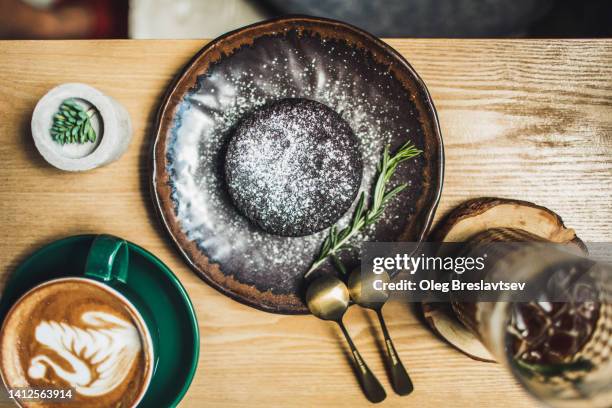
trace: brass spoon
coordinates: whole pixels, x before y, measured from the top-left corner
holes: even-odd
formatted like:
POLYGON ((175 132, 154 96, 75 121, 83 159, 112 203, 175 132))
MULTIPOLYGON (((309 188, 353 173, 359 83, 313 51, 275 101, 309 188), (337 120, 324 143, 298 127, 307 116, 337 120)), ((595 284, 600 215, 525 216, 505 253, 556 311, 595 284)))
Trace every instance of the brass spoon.
POLYGON ((412 382, 395 349, 383 317, 382 308, 390 295, 385 290, 375 290, 372 285, 374 281, 378 279, 388 283, 391 280, 386 272, 378 275, 372 273, 363 278, 359 268, 351 273, 349 277, 348 284, 350 295, 354 302, 365 308, 371 309, 376 312, 380 322, 384 336, 387 351, 386 360, 390 373, 392 386, 395 392, 399 395, 409 395, 414 389, 412 382))
POLYGON ((312 282, 309 286, 306 293, 306 302, 311 313, 320 319, 334 321, 339 325, 351 349, 352 354, 356 370, 355 371, 360 384, 368 400, 374 403, 383 401, 386 397, 386 393, 377 379, 365 363, 353 342, 342 320, 349 303, 349 293, 345 284, 338 279, 332 276, 324 276, 312 282))

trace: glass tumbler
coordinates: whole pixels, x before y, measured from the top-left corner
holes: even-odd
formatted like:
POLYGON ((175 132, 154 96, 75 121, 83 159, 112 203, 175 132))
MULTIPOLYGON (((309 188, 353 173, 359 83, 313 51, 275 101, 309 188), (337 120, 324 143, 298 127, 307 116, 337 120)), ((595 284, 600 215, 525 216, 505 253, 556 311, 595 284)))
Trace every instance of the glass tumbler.
POLYGON ((460 255, 481 256, 485 254, 488 259, 487 266, 481 273, 465 278, 473 281, 503 279, 525 282, 529 290, 518 297, 505 292, 468 301, 464 298, 453 298, 452 307, 460 321, 478 337, 499 362, 507 366, 523 386, 536 398, 553 407, 612 407, 612 267, 606 263, 593 261, 585 256, 582 245, 563 245, 546 242, 524 231, 512 229, 490 229, 474 236, 463 246, 460 255))

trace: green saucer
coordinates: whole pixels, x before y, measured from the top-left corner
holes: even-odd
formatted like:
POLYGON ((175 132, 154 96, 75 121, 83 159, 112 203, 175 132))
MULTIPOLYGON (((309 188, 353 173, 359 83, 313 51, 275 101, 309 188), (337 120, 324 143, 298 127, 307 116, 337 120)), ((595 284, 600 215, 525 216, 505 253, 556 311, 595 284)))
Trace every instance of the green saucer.
MULTIPOLYGON (((150 385, 139 407, 175 407, 188 390, 196 370, 199 352, 199 333, 197 320, 190 300, 185 290, 175 275, 153 254, 130 242, 129 247, 129 274, 127 286, 141 298, 155 319, 159 333, 158 358, 150 385)), ((11 305, 28 290, 41 283, 56 278, 70 276, 83 276, 87 256, 95 235, 80 235, 66 238, 53 242, 38 250, 17 267, 8 280, 0 302, 0 322, 2 322, 11 305)))

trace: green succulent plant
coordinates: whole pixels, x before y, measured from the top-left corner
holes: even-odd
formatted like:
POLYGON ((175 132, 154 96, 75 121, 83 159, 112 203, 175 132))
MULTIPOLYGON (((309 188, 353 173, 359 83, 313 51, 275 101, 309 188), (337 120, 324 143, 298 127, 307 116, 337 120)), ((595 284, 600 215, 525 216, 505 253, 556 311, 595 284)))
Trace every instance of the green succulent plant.
POLYGON ((95 142, 97 137, 96 133, 92 125, 91 120, 96 111, 93 107, 87 110, 72 98, 62 102, 57 113, 53 116, 53 124, 50 131, 53 140, 60 144, 77 143, 81 144, 89 142, 95 142))

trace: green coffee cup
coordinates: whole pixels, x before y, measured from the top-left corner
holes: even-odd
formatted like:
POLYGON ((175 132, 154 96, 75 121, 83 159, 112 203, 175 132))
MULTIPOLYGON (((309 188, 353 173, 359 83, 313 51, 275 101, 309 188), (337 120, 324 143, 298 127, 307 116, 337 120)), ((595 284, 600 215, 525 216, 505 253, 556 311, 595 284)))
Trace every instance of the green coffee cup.
POLYGON ((105 235, 81 235, 58 240, 40 249, 26 259, 11 275, 7 281, 0 303, 0 320, 4 320, 9 310, 20 297, 36 286, 61 278, 84 279, 103 286, 125 298, 139 313, 149 332, 153 347, 153 374, 146 392, 138 407, 175 407, 188 389, 196 370, 199 351, 199 336, 197 320, 190 299, 175 275, 156 257, 139 246, 116 237, 105 235))

